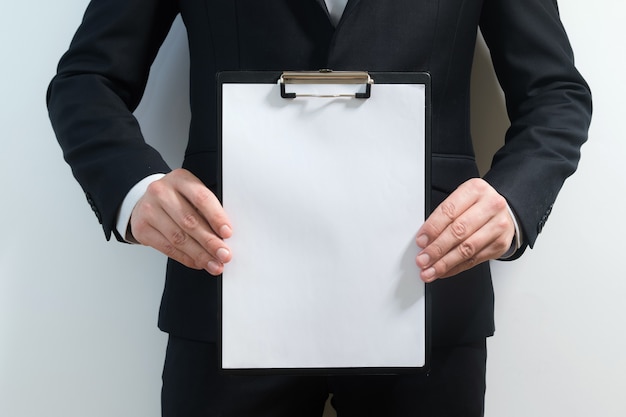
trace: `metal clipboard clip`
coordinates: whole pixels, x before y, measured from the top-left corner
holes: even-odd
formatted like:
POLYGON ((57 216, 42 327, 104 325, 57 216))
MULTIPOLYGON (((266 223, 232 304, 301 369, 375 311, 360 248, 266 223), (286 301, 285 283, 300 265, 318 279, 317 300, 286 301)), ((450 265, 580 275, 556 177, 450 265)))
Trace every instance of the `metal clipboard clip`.
POLYGON ((324 69, 319 71, 307 72, 283 72, 279 80, 281 97, 287 99, 293 99, 297 97, 343 98, 349 98, 366 99, 371 97, 371 86, 374 82, 367 72, 351 71, 333 71, 324 69), (333 94, 315 94, 286 92, 286 84, 365 84, 365 92, 359 92, 348 94, 343 93, 333 94))

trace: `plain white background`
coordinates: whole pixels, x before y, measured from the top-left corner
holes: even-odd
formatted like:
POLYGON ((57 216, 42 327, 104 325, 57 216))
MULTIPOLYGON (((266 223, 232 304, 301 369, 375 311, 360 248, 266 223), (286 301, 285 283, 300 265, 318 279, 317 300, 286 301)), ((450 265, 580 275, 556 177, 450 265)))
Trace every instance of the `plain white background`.
MULTIPOLYGON (((87 0, 62 0, 54 2, 3 2, 0 8, 0 94, 0 137, 2 141, 0 159, 0 415, 13 417, 120 416, 146 417, 159 415, 160 374, 166 339, 156 328, 157 309, 163 284, 164 258, 148 249, 105 241, 98 225, 61 154, 48 121, 44 99, 47 85, 81 18, 87 0)), ((493 263, 497 308, 497 334, 489 340, 486 416, 592 416, 620 417, 625 415, 626 336, 623 330, 626 317, 623 248, 626 177, 623 172, 626 144, 623 138, 625 61, 622 43, 626 33, 622 20, 626 7, 620 0, 598 0, 592 4, 578 0, 561 0, 561 14, 576 52, 578 66, 589 82, 594 94, 594 121, 578 172, 566 183, 535 249, 514 263, 493 263)), ((154 66, 151 81, 138 115, 147 139, 161 150, 173 167, 180 164, 188 120, 186 87, 188 62, 184 29, 178 21, 154 66)), ((506 126, 501 96, 489 67, 487 55, 482 45, 477 52, 474 79, 474 132, 482 166, 486 165, 506 126)))

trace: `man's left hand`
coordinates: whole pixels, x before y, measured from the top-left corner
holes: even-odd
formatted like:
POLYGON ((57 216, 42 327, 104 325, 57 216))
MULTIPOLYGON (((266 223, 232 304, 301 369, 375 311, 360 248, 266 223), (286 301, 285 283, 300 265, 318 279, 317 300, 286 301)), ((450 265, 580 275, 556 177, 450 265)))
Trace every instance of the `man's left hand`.
POLYGON ((423 281, 428 283, 440 278, 445 278, 459 273, 487 260, 500 258, 510 247, 516 230, 505 198, 484 180, 476 178, 467 181, 459 186, 452 194, 435 209, 417 233, 416 243, 422 249, 415 261, 421 270, 420 277, 423 281))

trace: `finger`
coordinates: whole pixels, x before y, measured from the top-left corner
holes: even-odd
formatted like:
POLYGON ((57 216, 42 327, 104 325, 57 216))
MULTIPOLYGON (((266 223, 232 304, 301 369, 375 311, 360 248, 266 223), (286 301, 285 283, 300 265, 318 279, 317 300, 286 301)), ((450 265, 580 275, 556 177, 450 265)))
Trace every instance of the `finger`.
POLYGON ((417 264, 423 269, 435 263, 443 257, 478 230, 486 225, 491 220, 494 215, 491 211, 485 210, 483 206, 475 204, 461 215, 450 223, 436 238, 421 251, 417 258, 417 264))
MULTIPOLYGON (((223 267, 223 263, 230 260, 230 252, 221 239, 213 234, 207 226, 205 227, 206 233, 215 243, 208 250, 204 247, 192 236, 177 223, 167 211, 159 206, 155 206, 145 202, 140 202, 134 215, 131 219, 133 233, 138 242, 152 247, 187 266, 197 269, 204 269, 213 274, 219 274, 218 270, 223 267)), ((188 205, 183 199, 183 206, 188 205)), ((186 210, 192 210, 189 206, 186 210)))
POLYGON ((448 271, 439 278, 447 278, 456 275, 477 265, 481 263, 492 259, 496 259, 500 257, 501 253, 498 256, 493 253, 497 253, 492 245, 487 245, 484 250, 480 252, 474 257, 468 259, 460 263, 456 266, 448 271))
POLYGON ((420 276, 425 282, 431 282, 438 278, 443 278, 451 276, 470 268, 480 263, 490 259, 495 259, 499 257, 508 250, 513 237, 509 230, 505 220, 495 219, 479 229, 465 240, 461 242, 437 261, 422 269, 420 276))
POLYGON ((481 186, 473 184, 477 181, 471 180, 460 186, 438 206, 428 218, 419 230, 417 234, 416 242, 419 247, 424 248, 431 242, 435 240, 451 223, 460 216, 479 199, 481 186))
MULTIPOLYGON (((503 213, 506 209, 506 201, 499 195, 482 198, 457 218, 452 221, 431 243, 424 247, 417 259, 417 264, 423 269, 433 264, 443 257, 477 231, 483 227, 489 222, 498 221, 496 216, 503 217, 507 213, 503 213)), ((502 226, 506 227, 507 223, 502 226)))
POLYGON ((182 248, 178 248, 163 235, 154 229, 159 235, 155 235, 155 249, 159 250, 164 253, 169 257, 191 268, 200 270, 203 269, 213 276, 217 276, 223 272, 224 264, 218 260, 211 256, 198 245, 194 248, 193 245, 187 245, 182 248), (195 251, 193 249, 199 249, 197 253, 189 254, 195 251))
POLYGON ((165 208, 166 212, 173 220, 176 228, 169 231, 170 234, 165 235, 175 237, 183 243, 196 244, 204 251, 210 254, 217 260, 224 263, 230 261, 230 250, 220 236, 216 235, 214 231, 196 209, 189 204, 186 200, 179 200, 177 205, 176 203, 165 208), (183 242, 188 237, 191 242, 183 242))
MULTIPOLYGON (((207 261, 207 253, 213 260, 223 263, 229 262, 231 258, 231 252, 220 236, 216 235, 214 231, 203 216, 187 200, 180 192, 180 188, 188 187, 185 180, 178 182, 174 179, 173 187, 163 184, 152 183, 148 191, 153 195, 157 196, 165 215, 171 222, 164 218, 152 221, 152 225, 161 231, 171 243, 188 254, 196 254, 198 264, 207 261)), ((212 194, 203 184, 199 183, 200 187, 212 194)))
POLYGON ((216 235, 224 239, 231 237, 232 233, 232 227, 228 218, 221 204, 215 195, 198 179, 190 173, 175 178, 176 184, 176 188, 195 209, 201 214, 203 218, 216 235))
POLYGON ((190 268, 199 270, 203 269, 213 275, 219 275, 223 269, 223 264, 212 260, 205 263, 201 263, 197 261, 198 257, 189 255, 185 251, 178 248, 158 230, 152 227, 148 227, 143 231, 140 243, 154 248, 165 255, 190 268))

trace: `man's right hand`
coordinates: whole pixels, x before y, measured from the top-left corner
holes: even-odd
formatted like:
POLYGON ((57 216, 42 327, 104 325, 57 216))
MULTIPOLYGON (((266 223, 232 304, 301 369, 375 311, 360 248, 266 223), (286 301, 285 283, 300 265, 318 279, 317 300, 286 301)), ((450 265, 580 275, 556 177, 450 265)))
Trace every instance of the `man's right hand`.
POLYGON ((130 223, 131 232, 135 240, 143 245, 150 246, 190 268, 203 269, 215 276, 223 272, 224 264, 230 261, 232 256, 229 248, 223 240, 232 236, 232 228, 224 210, 216 196, 192 173, 183 169, 177 169, 151 184, 135 206, 132 212, 130 223))

